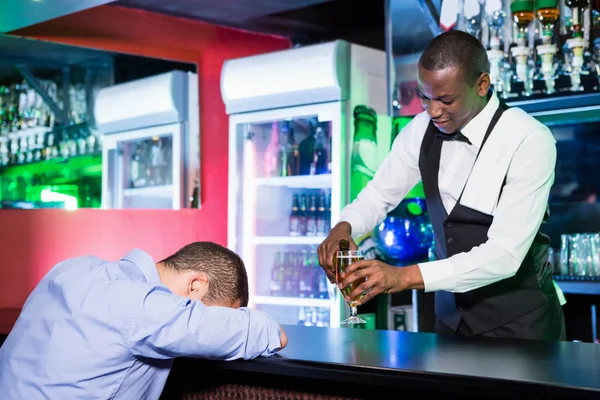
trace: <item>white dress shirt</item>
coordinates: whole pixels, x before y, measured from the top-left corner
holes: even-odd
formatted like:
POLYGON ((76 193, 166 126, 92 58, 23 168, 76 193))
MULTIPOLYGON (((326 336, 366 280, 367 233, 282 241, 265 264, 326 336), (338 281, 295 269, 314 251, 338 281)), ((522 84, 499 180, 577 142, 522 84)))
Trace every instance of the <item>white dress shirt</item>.
MULTIPOLYGON (((461 205, 493 216, 493 222, 488 232, 488 240, 468 252, 457 254, 446 259, 419 264, 427 292, 442 290, 454 292, 467 292, 514 276, 527 253, 542 222, 554 176, 556 153, 555 141, 549 129, 519 108, 511 108, 506 110, 491 133, 474 166, 475 159, 486 131, 499 104, 497 96, 493 94, 485 108, 460 131, 472 142, 444 141, 440 158, 439 189, 446 212, 450 214, 464 188, 461 205), (506 184, 499 199, 501 186, 506 176, 506 184)), ((396 207, 406 195, 421 179, 418 163, 421 143, 430 120, 425 111, 416 116, 401 132, 394 141, 391 151, 382 163, 374 177, 354 201, 342 210, 340 220, 351 224, 353 237, 363 235, 382 222, 388 212, 396 207)))

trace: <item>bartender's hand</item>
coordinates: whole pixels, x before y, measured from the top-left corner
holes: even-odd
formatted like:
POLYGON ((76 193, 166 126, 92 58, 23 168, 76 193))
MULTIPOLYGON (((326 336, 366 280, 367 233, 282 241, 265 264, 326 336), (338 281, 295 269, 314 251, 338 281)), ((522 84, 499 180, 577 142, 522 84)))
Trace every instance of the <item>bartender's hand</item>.
POLYGON ((352 263, 341 275, 342 280, 339 285, 340 289, 345 288, 357 280, 368 278, 346 297, 346 301, 357 298, 363 293, 366 294, 356 303, 360 305, 364 304, 380 293, 391 293, 398 292, 409 289, 420 289, 424 288, 423 279, 418 265, 413 265, 405 267, 400 267, 392 266, 378 260, 363 260, 352 263))
POLYGON ((333 260, 336 253, 339 249, 339 241, 343 239, 347 239, 350 245, 350 250, 356 250, 357 246, 351 236, 351 225, 347 222, 341 222, 334 226, 327 237, 318 248, 318 257, 320 266, 324 269, 330 282, 335 283, 335 272, 333 264, 333 260))

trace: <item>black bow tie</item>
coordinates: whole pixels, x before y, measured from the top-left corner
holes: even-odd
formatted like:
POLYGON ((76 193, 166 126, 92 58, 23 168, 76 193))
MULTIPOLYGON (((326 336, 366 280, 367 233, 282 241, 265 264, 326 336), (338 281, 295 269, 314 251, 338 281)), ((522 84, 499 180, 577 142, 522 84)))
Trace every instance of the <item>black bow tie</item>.
POLYGON ((458 132, 451 134, 446 134, 439 132, 438 131, 437 136, 437 137, 445 141, 457 141, 466 143, 470 145, 472 144, 469 139, 460 132, 458 132))

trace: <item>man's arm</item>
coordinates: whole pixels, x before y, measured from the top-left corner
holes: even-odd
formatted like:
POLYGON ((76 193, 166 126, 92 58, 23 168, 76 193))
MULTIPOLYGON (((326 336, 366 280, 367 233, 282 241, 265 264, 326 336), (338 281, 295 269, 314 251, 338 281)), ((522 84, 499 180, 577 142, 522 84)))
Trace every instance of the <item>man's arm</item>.
POLYGON ((127 345, 134 356, 158 359, 181 357, 193 357, 222 360, 247 359, 272 355, 286 344, 281 342, 280 336, 282 332, 280 325, 268 315, 260 311, 246 308, 235 309, 213 306, 208 307, 199 301, 193 301, 173 294, 167 289, 159 286, 153 288, 142 296, 139 306, 134 311, 126 338, 127 345))
POLYGON ((360 236, 368 232, 384 219, 387 213, 401 201, 406 195, 421 179, 418 163, 419 153, 422 139, 429 120, 425 113, 417 115, 399 134, 394 141, 391 150, 378 169, 373 178, 361 192, 354 201, 343 209, 340 218, 340 222, 346 222, 350 224, 353 237, 360 236))
MULTIPOLYGON (((441 290, 456 292, 464 292, 476 289, 514 276, 524 259, 539 229, 547 206, 550 190, 554 180, 554 172, 556 161, 556 148, 554 139, 547 128, 541 128, 528 135, 515 153, 508 171, 505 185, 494 216, 493 222, 488 233, 488 240, 483 244, 474 248, 468 252, 457 254, 447 259, 419 264, 419 268, 426 292, 441 290)), ((413 279, 419 274, 413 274, 413 279)))

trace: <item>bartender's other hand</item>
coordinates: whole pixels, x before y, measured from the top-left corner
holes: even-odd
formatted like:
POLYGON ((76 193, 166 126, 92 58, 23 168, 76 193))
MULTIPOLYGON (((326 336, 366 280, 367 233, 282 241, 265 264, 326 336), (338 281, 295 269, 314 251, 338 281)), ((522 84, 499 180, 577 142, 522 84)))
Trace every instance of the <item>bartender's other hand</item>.
POLYGON ((324 269, 330 282, 335 283, 335 272, 333 264, 333 259, 336 253, 339 249, 339 241, 343 239, 347 239, 350 245, 350 250, 356 250, 357 246, 351 235, 351 225, 347 222, 340 222, 330 230, 330 232, 326 239, 322 242, 318 249, 318 257, 320 266, 324 269))
POLYGON ((280 350, 281 350, 287 346, 288 342, 287 336, 282 326, 280 324, 280 341, 281 345, 280 350))
POLYGON ((356 303, 360 305, 364 304, 380 293, 388 293, 397 292, 403 290, 401 275, 401 268, 391 266, 378 260, 363 260, 352 263, 342 274, 343 279, 339 286, 341 290, 358 280, 368 279, 357 287, 346 297, 346 301, 357 298, 363 293, 366 294, 356 303))

